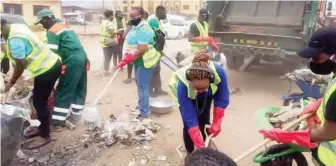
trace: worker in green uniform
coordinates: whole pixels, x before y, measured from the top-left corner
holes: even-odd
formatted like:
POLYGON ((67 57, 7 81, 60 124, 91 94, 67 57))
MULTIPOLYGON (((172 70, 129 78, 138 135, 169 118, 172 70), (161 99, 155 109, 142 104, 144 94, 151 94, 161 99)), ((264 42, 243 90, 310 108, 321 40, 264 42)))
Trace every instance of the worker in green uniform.
MULTIPOLYGON (((151 16, 147 21, 148 23, 154 31, 155 33, 155 40, 156 44, 161 45, 155 48, 161 53, 162 56, 163 47, 164 49, 165 39, 163 33, 163 29, 160 20, 165 20, 167 17, 166 11, 165 7, 161 6, 158 6, 156 9, 155 15, 151 16)), ((159 61, 154 69, 151 80, 150 89, 150 93, 151 97, 156 97, 159 95, 166 95, 169 93, 162 89, 162 82, 160 72, 161 70, 160 63, 159 61)))
POLYGON ((198 18, 190 27, 188 41, 190 42, 191 48, 192 53, 195 53, 202 49, 204 49, 208 51, 209 47, 209 44, 214 43, 214 39, 211 37, 209 37, 208 31, 209 27, 207 22, 209 18, 209 13, 207 9, 200 9, 198 18))
POLYGON ((11 52, 7 56, 12 64, 15 64, 14 70, 9 82, 5 84, 5 93, 8 93, 11 88, 12 88, 23 73, 25 69, 28 71, 30 77, 34 78, 33 97, 33 105, 36 110, 38 119, 41 123, 39 127, 33 132, 28 132, 26 136, 30 135, 32 137, 39 135, 41 137, 36 137, 32 143, 27 146, 28 149, 33 149, 38 148, 51 142, 50 133, 50 111, 48 107, 48 99, 57 79, 59 78, 61 70, 61 62, 58 56, 49 49, 46 43, 43 43, 25 24, 9 24, 7 20, 1 19, 1 33, 4 37, 7 45, 7 50, 11 52))
POLYGON ((58 85, 56 89, 56 97, 55 106, 53 111, 52 120, 54 127, 59 128, 59 126, 64 126, 68 114, 71 107, 71 113, 72 119, 78 119, 78 116, 80 116, 83 109, 87 93, 87 71, 89 68, 89 61, 87 57, 86 53, 78 37, 74 31, 68 28, 68 26, 61 21, 55 17, 52 11, 48 9, 44 9, 37 13, 37 20, 34 24, 42 24, 45 29, 47 29, 47 36, 48 44, 49 48, 60 56, 63 64, 61 74, 58 85))

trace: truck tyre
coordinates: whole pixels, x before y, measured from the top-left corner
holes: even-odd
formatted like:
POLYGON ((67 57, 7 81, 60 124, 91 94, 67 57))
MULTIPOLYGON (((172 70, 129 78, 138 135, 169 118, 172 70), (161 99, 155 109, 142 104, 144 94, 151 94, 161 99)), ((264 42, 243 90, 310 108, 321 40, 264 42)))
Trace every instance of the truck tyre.
POLYGON ((244 64, 244 55, 242 55, 236 51, 228 50, 224 50, 224 53, 226 57, 227 61, 227 67, 230 69, 236 70, 244 64))
MULTIPOLYGON (((297 166, 308 166, 307 160, 303 154, 299 152, 295 152, 286 156, 284 156, 259 164, 262 166, 291 166, 293 165, 293 161, 295 162, 297 166)), ((277 144, 272 146, 267 149, 264 155, 266 155, 275 154, 283 151, 291 147, 285 144, 277 144)))

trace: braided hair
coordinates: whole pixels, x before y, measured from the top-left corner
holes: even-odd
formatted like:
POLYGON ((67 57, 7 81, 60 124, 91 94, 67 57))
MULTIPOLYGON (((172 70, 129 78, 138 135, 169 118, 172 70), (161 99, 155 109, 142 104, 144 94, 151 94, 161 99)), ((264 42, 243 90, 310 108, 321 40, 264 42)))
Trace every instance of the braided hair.
MULTIPOLYGON (((193 59, 191 68, 201 68, 208 69, 209 67, 209 61, 210 57, 209 56, 205 50, 201 50, 197 52, 196 51, 195 55, 194 59, 193 59)), ((206 79, 210 79, 211 76, 209 72, 201 70, 195 69, 190 69, 189 72, 189 76, 191 80, 194 79, 201 80, 206 79)))

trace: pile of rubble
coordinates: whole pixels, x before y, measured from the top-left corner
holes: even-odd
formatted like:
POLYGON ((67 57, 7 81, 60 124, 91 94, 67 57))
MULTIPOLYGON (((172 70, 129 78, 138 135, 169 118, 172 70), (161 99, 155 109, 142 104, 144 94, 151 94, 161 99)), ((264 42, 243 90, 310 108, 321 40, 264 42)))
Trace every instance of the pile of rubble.
POLYGON ((119 142, 122 144, 130 146, 134 146, 142 144, 142 143, 150 141, 156 138, 156 133, 160 130, 161 126, 150 119, 145 119, 141 121, 135 120, 131 120, 127 121, 128 118, 117 118, 116 119, 114 115, 111 115, 108 119, 104 121, 103 126, 104 127, 100 130, 101 138, 105 139, 105 144, 106 146, 110 146, 117 142, 119 142))

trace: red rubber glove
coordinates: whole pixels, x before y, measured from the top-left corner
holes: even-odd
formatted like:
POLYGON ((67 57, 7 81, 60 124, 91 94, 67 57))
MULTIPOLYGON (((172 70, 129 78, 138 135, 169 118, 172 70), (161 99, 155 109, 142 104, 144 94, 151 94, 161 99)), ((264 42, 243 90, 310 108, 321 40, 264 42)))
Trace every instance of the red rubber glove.
POLYGON ((193 127, 189 129, 188 128, 188 133, 193 142, 196 147, 196 148, 200 149, 198 148, 204 148, 205 146, 205 144, 202 138, 200 130, 198 126, 194 126, 196 127, 193 127))
POLYGON ((264 137, 266 137, 278 142, 278 143, 291 144, 295 144, 299 146, 309 148, 311 149, 317 147, 317 143, 310 142, 310 130, 296 131, 284 131, 280 129, 276 128, 277 129, 269 130, 259 130, 260 133, 264 135, 264 137))
POLYGON ((209 43, 210 46, 214 52, 219 52, 219 48, 215 41, 213 41, 209 43))
POLYGON ((214 41, 215 40, 211 37, 195 37, 195 41, 198 42, 205 42, 203 41, 210 43, 214 41))
POLYGON ((133 55, 131 53, 127 52, 126 51, 124 59, 120 60, 122 61, 116 66, 119 68, 120 68, 134 61, 135 60, 133 55))
POLYGON ((214 108, 213 117, 213 122, 209 130, 209 134, 213 134, 213 137, 215 137, 219 134, 221 130, 221 126, 223 118, 224 118, 224 114, 225 110, 222 108, 216 107, 214 108))
POLYGON ((317 111, 322 101, 322 97, 321 99, 317 100, 309 105, 305 108, 303 110, 299 115, 299 117, 304 116, 302 115, 313 113, 313 115, 306 120, 308 124, 308 127, 312 127, 317 124, 320 124, 321 122, 317 115, 316 116, 316 111, 317 111))

